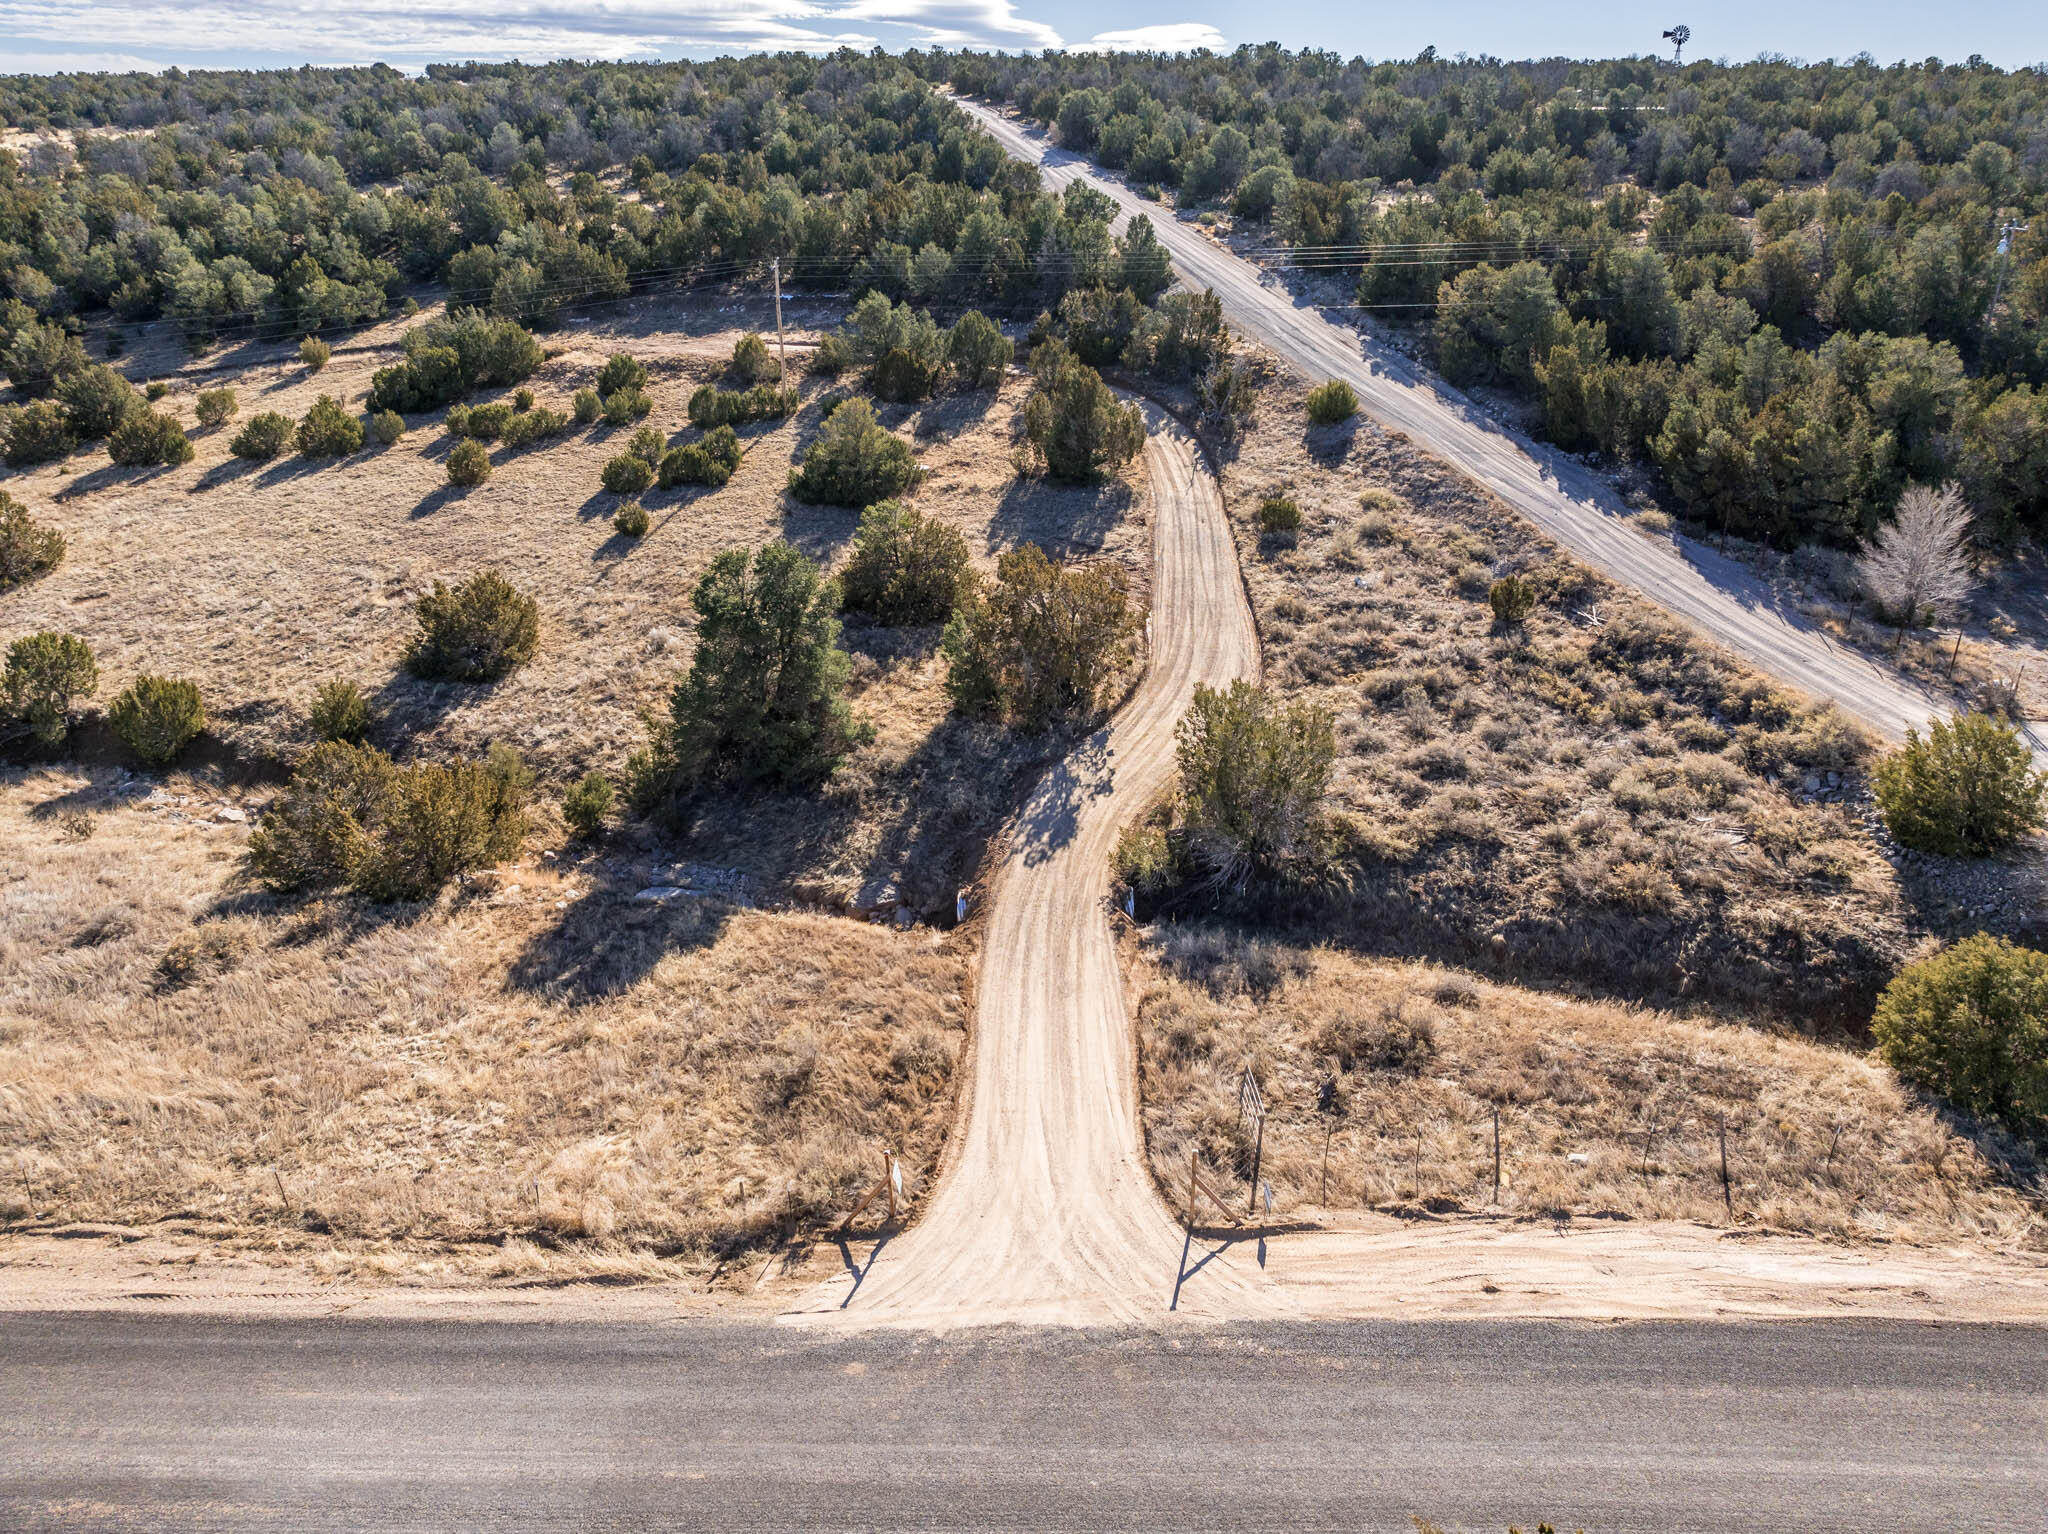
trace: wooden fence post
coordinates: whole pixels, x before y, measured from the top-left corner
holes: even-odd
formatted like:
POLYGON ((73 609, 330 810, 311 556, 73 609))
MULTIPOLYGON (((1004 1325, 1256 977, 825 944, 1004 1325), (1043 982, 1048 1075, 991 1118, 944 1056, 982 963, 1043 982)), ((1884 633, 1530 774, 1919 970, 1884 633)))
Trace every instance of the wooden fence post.
POLYGON ((1727 1156, 1725 1111, 1719 1115, 1720 1175, 1724 1193, 1724 1206, 1732 1220, 1732 1194, 1727 1156))
POLYGON ((1501 1161, 1500 1112, 1497 1103, 1493 1109, 1493 1206, 1498 1207, 1500 1200, 1501 1161))

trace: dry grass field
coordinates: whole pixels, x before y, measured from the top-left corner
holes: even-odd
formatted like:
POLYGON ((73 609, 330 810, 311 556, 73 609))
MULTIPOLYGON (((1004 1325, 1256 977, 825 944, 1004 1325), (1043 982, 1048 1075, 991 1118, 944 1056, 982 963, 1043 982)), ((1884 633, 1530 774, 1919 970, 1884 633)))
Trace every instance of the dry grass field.
POLYGON ((1838 712, 1795 701, 1670 619, 1563 557, 1505 507, 1413 446, 1358 419, 1337 427, 1308 426, 1299 382, 1281 376, 1264 391, 1256 424, 1224 469, 1270 683, 1335 713, 1339 753, 1333 798, 1351 850, 1342 863, 1347 889, 1299 913, 1318 936, 1382 954, 1425 957, 1624 998, 1710 1004, 1819 1025, 1861 1025, 1878 987, 1932 930, 1999 924, 1999 916, 1947 899, 1940 869, 1902 875, 1886 855, 1862 777, 1872 745, 1838 712), (1487 599, 1492 580, 1517 571, 1534 581, 1541 599, 1523 626, 1497 624, 1487 599), (1280 492, 1297 500, 1303 519, 1297 536, 1262 536, 1255 519, 1261 499, 1280 492))
MULTIPOLYGON (((146 668, 195 678, 205 692, 212 729, 176 774, 135 776, 102 726, 88 721, 69 761, 0 775, 0 1220, 152 1220, 173 1216, 355 1239, 585 1241, 586 1250, 692 1252, 729 1248, 844 1206, 893 1145, 917 1178, 942 1142, 968 1005, 974 931, 876 925, 828 911, 950 913, 1021 786, 1061 746, 949 717, 935 630, 848 629, 854 713, 875 731, 819 796, 717 799, 686 828, 625 827, 594 848, 567 839, 551 809, 563 785, 590 767, 617 770, 689 662, 695 579, 719 551, 785 537, 830 566, 846 557, 856 514, 793 503, 783 484, 820 422, 814 383, 801 408, 789 422, 746 430, 743 466, 723 489, 648 493, 653 530, 635 545, 614 534, 598 471, 629 433, 586 428, 498 461, 485 487, 449 491, 439 416, 412 418, 400 443, 327 462, 233 460, 225 431, 195 432, 196 462, 170 471, 117 470, 98 449, 4 482, 71 542, 57 572, 0 600, 0 638, 47 627, 81 634, 99 655, 102 701, 146 668), (360 683, 378 713, 371 740, 404 759, 516 745, 540 775, 538 824, 521 858, 425 910, 275 900, 243 884, 240 847, 285 767, 310 743, 306 705, 334 677, 360 683), (540 655, 495 687, 417 682, 399 666, 421 591, 491 566, 539 598, 540 655), (636 903, 635 892, 664 882, 738 895, 636 903)), ((1071 491, 1016 479, 1010 459, 1027 382, 882 413, 931 469, 918 505, 958 526, 981 563, 1023 540, 1123 564, 1141 601, 1149 571, 1142 479, 1071 491)), ((719 374, 748 312, 705 320, 698 300, 548 337, 553 355, 528 386, 557 409, 619 348, 650 364, 655 425, 680 436, 689 391, 719 374)), ((283 346, 233 358, 240 371, 181 377, 164 403, 190 425, 195 388, 234 383, 242 410, 300 413, 322 392, 355 407, 402 331, 373 330, 311 378, 283 346)))
POLYGON ((2041 1171, 2025 1148, 1994 1138, 1972 1142, 1900 1088, 1888 1069, 1854 1053, 1788 1035, 1494 985, 1439 966, 1369 960, 1329 947, 1293 947, 1207 925, 1154 928, 1124 943, 1138 1024, 1147 1142, 1154 1173, 1172 1200, 1184 1199, 1189 1153, 1198 1149, 1218 1190, 1243 1199, 1254 1147, 1238 1127, 1237 1078, 1247 1061, 1258 1071, 1269 1111, 1261 1177, 1274 1185, 1276 1218, 1319 1204, 1328 1219, 1371 1208, 1419 1218, 1495 1210, 1515 1218, 1676 1219, 1845 1240, 2048 1250, 2048 1210, 2013 1186, 2041 1171), (1500 1110, 1501 1185, 1493 1200, 1494 1109, 1500 1110), (1730 1197, 1720 1183, 1720 1127, 1726 1119, 1730 1197), (1332 1112, 1318 1111, 1323 1083, 1334 1082, 1332 1112))

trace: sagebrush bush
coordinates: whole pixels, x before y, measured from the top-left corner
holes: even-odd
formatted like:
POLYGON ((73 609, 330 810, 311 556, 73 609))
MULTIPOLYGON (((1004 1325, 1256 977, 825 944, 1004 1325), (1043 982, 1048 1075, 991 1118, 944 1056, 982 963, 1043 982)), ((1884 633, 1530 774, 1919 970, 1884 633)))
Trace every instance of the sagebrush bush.
POLYGON ((495 681, 531 658, 538 648, 538 605, 495 571, 483 571, 451 589, 437 580, 433 591, 421 597, 416 606, 419 629, 407 653, 406 664, 414 674, 425 678, 469 682, 495 681))
POLYGON ((533 409, 536 401, 536 397, 530 388, 521 388, 514 393, 513 406, 515 412, 524 413, 533 409))
POLYGON ((452 449, 446 462, 447 480, 453 485, 466 488, 482 485, 489 479, 492 467, 489 454, 482 442, 465 437, 452 449))
POLYGON ((621 352, 610 356, 601 370, 596 383, 596 392, 602 398, 623 390, 641 390, 648 383, 649 375, 645 366, 629 354, 621 352))
POLYGON ((1198 685, 1192 705, 1176 730, 1181 792, 1180 819, 1190 858, 1219 886, 1241 891, 1255 878, 1299 881, 1319 867, 1327 851, 1322 807, 1335 762, 1334 720, 1328 711, 1308 702, 1286 702, 1256 684, 1239 680, 1223 691, 1198 685))
POLYGON ((916 458, 910 446, 880 426, 868 401, 850 398, 833 411, 822 433, 806 454, 801 468, 791 473, 790 491, 806 503, 862 507, 906 492, 920 476, 916 458))
POLYGON ((612 520, 613 528, 621 535, 636 539, 644 537, 651 527, 651 518, 645 507, 637 500, 626 500, 617 509, 612 520))
POLYGON ((365 738, 371 725, 371 715, 368 701, 357 684, 346 680, 336 679, 323 684, 317 693, 309 714, 309 722, 316 738, 322 741, 359 742, 365 738))
POLYGON ((230 451, 236 456, 259 460, 275 458, 293 438, 296 423, 282 413, 265 411, 258 414, 245 423, 230 443, 230 451))
POLYGON ((577 390, 572 397, 572 415, 576 424, 587 426, 596 421, 601 411, 601 400, 596 390, 586 387, 577 390))
POLYGON ((1283 495, 1270 495, 1263 498, 1258 509, 1259 526, 1262 535, 1269 537, 1284 537, 1297 534, 1302 524, 1302 515, 1298 504, 1293 498, 1283 495))
POLYGON ((363 445, 364 433, 362 421, 348 412, 332 396, 320 395, 298 425, 295 436, 297 450, 304 457, 343 456, 357 451, 363 445))
POLYGON ((142 762, 155 767, 169 764, 206 726, 202 695, 194 682, 142 673, 118 695, 107 711, 109 723, 115 733, 142 762))
POLYGON ((96 663, 88 643, 74 635, 45 631, 18 638, 10 646, 4 672, 0 672, 0 706, 10 723, 46 747, 61 744, 69 731, 72 705, 96 691, 98 680, 96 663))
POLYGON ((592 839, 601 833, 615 797, 611 781, 601 772, 593 770, 585 773, 565 794, 562 808, 564 818, 576 834, 586 839, 592 839))
POLYGON ((849 344, 843 337, 833 334, 825 337, 819 342, 812 355, 808 370, 814 374, 825 377, 836 377, 852 366, 854 361, 849 344))
POLYGON ((168 395, 170 386, 167 381, 160 379, 149 381, 144 390, 145 398, 152 403, 161 400, 168 395))
POLYGON ((627 496, 636 495, 644 491, 654 482, 655 472, 645 459, 634 453, 629 452, 617 455, 607 461, 601 472, 602 487, 610 493, 627 496))
POLYGON ((629 440, 625 450, 643 459, 651 466, 658 466, 667 448, 667 440, 662 432, 652 427, 640 427, 629 440))
POLYGON ((509 404, 501 401, 467 407, 453 406, 448 413, 447 424, 450 433, 484 442, 496 441, 508 428, 515 419, 515 413, 509 404))
POLYGON ((1906 1082, 1936 1094, 1971 1117, 2001 1121, 2019 1132, 2038 1135, 2048 1130, 2048 955, 1981 933, 1902 970, 1884 989, 1871 1022, 1878 1053, 1906 1082))
POLYGON ((169 416, 145 410, 130 416, 108 438, 108 450, 113 463, 126 466, 177 465, 192 461, 195 449, 176 420, 169 416))
POLYGON ((301 341, 298 350, 299 361, 312 373, 319 373, 331 359, 332 352, 329 343, 309 335, 301 341))
POLYGON ((1332 379, 1313 387, 1307 394, 1306 401, 1307 412, 1312 422, 1319 425, 1332 425, 1351 418, 1359 408, 1356 393, 1348 382, 1332 379))
POLYGON ((32 520, 25 505, 0 489, 0 593, 47 573, 61 563, 67 542, 61 533, 32 520))
POLYGON ((1535 607, 1537 594, 1533 583, 1520 575, 1509 575, 1489 583, 1488 599, 1495 621, 1510 626, 1519 624, 1526 620, 1535 607))
POLYGON ((643 389, 628 387, 604 395, 601 403, 604 420, 611 426, 622 427, 649 414, 652 409, 652 399, 643 389))
POLYGON ((1001 556, 995 582, 964 581, 940 646, 948 662, 947 690, 962 712, 991 714, 1025 729, 1040 729, 1059 718, 1091 715, 1103 704, 1106 685, 1128 656, 1128 639, 1136 628, 1121 573, 1112 567, 1069 567, 1053 562, 1038 545, 1025 544, 1001 556))
POLYGON ((1905 846, 1950 857, 1983 857, 2042 827, 2048 811, 2048 774, 2034 771, 2030 750, 2017 728, 1984 714, 1960 714, 1950 721, 1932 720, 1926 738, 1909 728, 1906 744, 1883 759, 1874 773, 1874 791, 1888 829, 1905 846))
POLYGON ((967 543, 957 529, 892 499, 866 508, 855 536, 853 556, 841 580, 843 606, 891 625, 942 623, 950 617, 964 583, 971 579, 971 561, 967 543))
POLYGON ((376 413, 371 420, 371 429, 380 444, 387 447, 394 445, 403 438, 406 428, 403 418, 397 412, 387 410, 376 413))
POLYGON ((247 857, 254 877, 273 888, 290 893, 349 887, 377 900, 420 900, 433 896, 451 879, 513 856, 526 831, 525 805, 532 779, 514 751, 495 746, 483 762, 425 763, 401 769, 373 748, 336 741, 317 746, 273 801, 249 842, 247 857))

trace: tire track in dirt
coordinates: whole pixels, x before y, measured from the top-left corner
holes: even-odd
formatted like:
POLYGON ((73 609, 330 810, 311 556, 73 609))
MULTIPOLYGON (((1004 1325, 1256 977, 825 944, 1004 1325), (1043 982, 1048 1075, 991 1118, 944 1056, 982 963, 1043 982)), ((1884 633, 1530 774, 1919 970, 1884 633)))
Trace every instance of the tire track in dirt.
POLYGON ((1185 1234, 1154 1191, 1139 1130, 1134 1047, 1109 921, 1109 863, 1120 828, 1157 798, 1175 771, 1175 728, 1199 683, 1220 686, 1258 671, 1255 633, 1217 483, 1198 461, 1193 441, 1166 413, 1148 404, 1146 461, 1152 510, 1154 575, 1150 667, 1128 704, 1041 780, 1014 822, 992 879, 964 1121, 921 1221, 878 1248, 859 1276, 849 1272, 810 1292, 785 1320, 945 1328, 1006 1322, 1113 1324, 1165 1316, 1170 1306, 1195 1315, 1283 1314, 1289 1310, 1247 1265, 1197 1244, 1186 1259, 1193 1272, 1178 1284, 1185 1234))

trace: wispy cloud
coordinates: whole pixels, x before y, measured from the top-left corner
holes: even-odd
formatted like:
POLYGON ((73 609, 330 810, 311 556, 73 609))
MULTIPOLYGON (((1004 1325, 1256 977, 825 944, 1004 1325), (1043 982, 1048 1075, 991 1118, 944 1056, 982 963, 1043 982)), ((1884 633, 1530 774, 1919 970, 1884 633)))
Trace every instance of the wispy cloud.
POLYGON ((1098 33, 1084 45, 1076 45, 1083 50, 1181 52, 1204 48, 1222 52, 1228 46, 1222 34, 1210 24, 1180 21, 1098 33))

